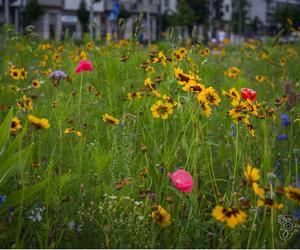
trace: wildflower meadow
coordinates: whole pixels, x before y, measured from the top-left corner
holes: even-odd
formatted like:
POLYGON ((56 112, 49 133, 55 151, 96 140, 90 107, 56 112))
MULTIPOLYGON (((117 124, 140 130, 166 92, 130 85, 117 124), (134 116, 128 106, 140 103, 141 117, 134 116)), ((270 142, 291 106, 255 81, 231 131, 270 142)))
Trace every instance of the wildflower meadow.
POLYGON ((166 41, 148 46, 139 44, 136 37, 126 40, 109 37, 92 41, 86 37, 80 45, 67 38, 64 42, 41 40, 31 29, 22 37, 8 29, 1 34, 0 67, 0 246, 4 248, 287 248, 300 248, 300 230, 300 115, 299 111, 300 89, 300 43, 281 44, 278 37, 271 37, 263 41, 248 39, 237 47, 226 40, 221 44, 205 44, 195 38, 188 43, 181 42, 171 33, 166 41))

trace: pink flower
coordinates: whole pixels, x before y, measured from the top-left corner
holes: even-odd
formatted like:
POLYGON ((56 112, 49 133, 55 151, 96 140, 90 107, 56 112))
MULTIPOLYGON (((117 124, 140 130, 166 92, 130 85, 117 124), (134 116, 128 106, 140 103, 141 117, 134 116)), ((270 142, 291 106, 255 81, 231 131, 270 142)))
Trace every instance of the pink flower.
POLYGON ((93 70, 93 66, 91 62, 88 60, 81 60, 78 65, 76 69, 75 68, 75 73, 77 74, 83 71, 91 71, 93 70))
POLYGON ((173 173, 169 173, 168 175, 171 179, 173 183, 176 188, 183 192, 190 192, 192 191, 194 186, 194 182, 192 176, 186 171, 182 169, 179 169, 173 173))

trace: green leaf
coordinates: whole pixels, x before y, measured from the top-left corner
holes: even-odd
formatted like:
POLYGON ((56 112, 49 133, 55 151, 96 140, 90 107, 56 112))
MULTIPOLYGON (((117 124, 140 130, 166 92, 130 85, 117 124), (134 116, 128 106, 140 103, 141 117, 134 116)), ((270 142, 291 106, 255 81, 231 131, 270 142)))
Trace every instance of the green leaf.
POLYGON ((6 161, 2 162, 1 161, 0 170, 0 186, 10 177, 13 175, 14 175, 24 167, 31 152, 32 147, 31 146, 14 154, 9 157, 6 161))
POLYGON ((9 138, 11 126, 11 124, 13 116, 13 109, 12 107, 2 123, 0 127, 0 155, 2 154, 4 147, 6 144, 9 138))
POLYGON ((39 193, 47 187, 48 179, 46 179, 34 185, 27 188, 21 189, 23 190, 16 191, 9 195, 6 200, 3 204, 1 211, 4 211, 11 207, 15 207, 17 205, 22 202, 25 202, 29 200, 32 201, 38 197, 39 193))
POLYGON ((27 124, 25 124, 25 125, 21 132, 13 141, 7 148, 3 153, 3 154, 0 159, 0 162, 4 162, 7 158, 17 150, 20 145, 21 142, 23 138, 27 131, 27 124))

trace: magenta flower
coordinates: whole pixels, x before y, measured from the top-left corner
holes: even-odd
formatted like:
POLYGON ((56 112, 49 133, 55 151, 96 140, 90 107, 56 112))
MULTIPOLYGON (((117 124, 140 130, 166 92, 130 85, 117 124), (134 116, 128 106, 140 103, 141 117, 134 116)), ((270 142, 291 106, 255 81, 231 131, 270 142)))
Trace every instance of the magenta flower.
POLYGON ((91 71, 93 70, 93 66, 91 62, 88 60, 81 60, 78 65, 76 69, 75 68, 75 73, 77 74, 83 71, 91 71))
POLYGON ((169 173, 168 175, 171 179, 173 183, 176 188, 183 192, 190 192, 192 191, 194 186, 194 182, 192 177, 189 172, 186 171, 182 169, 179 169, 173 173, 169 173))

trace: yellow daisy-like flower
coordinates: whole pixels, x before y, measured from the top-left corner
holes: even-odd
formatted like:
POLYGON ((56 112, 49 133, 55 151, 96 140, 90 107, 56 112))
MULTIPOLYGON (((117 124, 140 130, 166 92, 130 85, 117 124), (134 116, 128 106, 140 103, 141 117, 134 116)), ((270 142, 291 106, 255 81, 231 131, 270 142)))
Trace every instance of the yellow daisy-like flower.
POLYGON ((37 79, 33 80, 31 83, 33 88, 40 88, 41 84, 39 80, 37 79))
POLYGON ((255 79, 259 82, 263 82, 268 79, 266 78, 268 77, 261 75, 256 75, 255 79))
POLYGON ((39 64, 40 67, 45 67, 46 66, 46 62, 45 61, 41 61, 39 64))
POLYGON ((285 206, 283 204, 279 204, 274 201, 273 199, 267 198, 263 199, 265 198, 260 198, 257 202, 257 207, 261 207, 265 206, 269 208, 281 209, 285 206))
POLYGON ((177 52, 178 53, 184 57, 187 53, 187 50, 184 48, 182 47, 178 49, 177 52))
POLYGON ((282 57, 280 60, 280 64, 282 67, 286 65, 286 59, 282 57))
POLYGON ((21 77, 21 72, 16 68, 11 68, 9 72, 10 72, 10 76, 15 80, 19 80, 21 77))
POLYGON ((113 125, 117 125, 120 124, 120 120, 119 120, 108 114, 104 114, 106 115, 103 115, 103 120, 104 122, 109 123, 113 125))
POLYGON ((43 129, 48 129, 50 126, 48 119, 43 118, 39 118, 32 115, 28 115, 28 119, 31 126, 32 125, 36 127, 36 128, 43 129))
POLYGON ((171 223, 171 216, 162 206, 158 205, 156 210, 152 212, 151 217, 152 215, 152 218, 159 226, 163 228, 169 226, 171 223))
POLYGON ((161 101, 157 101, 156 103, 152 105, 151 109, 152 113, 152 116, 155 118, 160 118, 164 120, 168 118, 173 112, 173 105, 167 102, 168 103, 164 103, 161 101))
POLYGON ((128 93, 127 94, 129 100, 141 98, 142 95, 140 91, 136 91, 138 92, 128 93))
POLYGON ((210 52, 209 48, 205 48, 200 51, 200 55, 204 57, 208 56, 210 53, 210 52))
POLYGON ((285 194, 289 199, 294 201, 298 203, 299 205, 300 203, 300 190, 299 188, 291 187, 293 186, 289 186, 284 188, 285 194))
POLYGON ((22 128, 22 124, 21 119, 20 121, 17 117, 13 117, 11 124, 11 134, 16 135, 22 128))
POLYGON ((226 222, 228 227, 233 228, 246 222, 247 216, 248 215, 244 212, 240 210, 233 208, 224 208, 221 206, 217 205, 214 209, 212 213, 212 216, 217 220, 221 222, 226 222))
POLYGON ((95 46, 93 42, 89 42, 86 44, 86 48, 89 49, 95 48, 93 47, 95 46))
POLYGON ((261 176, 260 175, 260 171, 259 169, 254 167, 249 164, 247 164, 246 169, 244 172, 244 174, 246 178, 251 184, 255 182, 258 182, 261 176))
POLYGON ((79 131, 77 131, 72 128, 67 128, 64 132, 64 134, 69 134, 73 133, 79 137, 83 136, 81 135, 83 134, 79 131))
POLYGON ((197 95, 197 98, 199 102, 203 102, 204 103, 206 102, 213 105, 218 106, 221 100, 219 97, 219 96, 216 91, 213 87, 209 87, 207 88, 206 88, 197 95))
POLYGON ((20 70, 20 79, 24 80, 27 79, 27 75, 28 75, 27 71, 23 68, 21 69, 20 70))
POLYGON ((152 83, 152 82, 150 78, 146 78, 148 79, 145 79, 144 84, 147 89, 151 90, 155 89, 155 87, 152 83))
POLYGON ((255 194, 259 196, 260 198, 264 198, 265 196, 265 192, 264 188, 259 187, 258 183, 254 182, 252 184, 252 188, 255 194))

